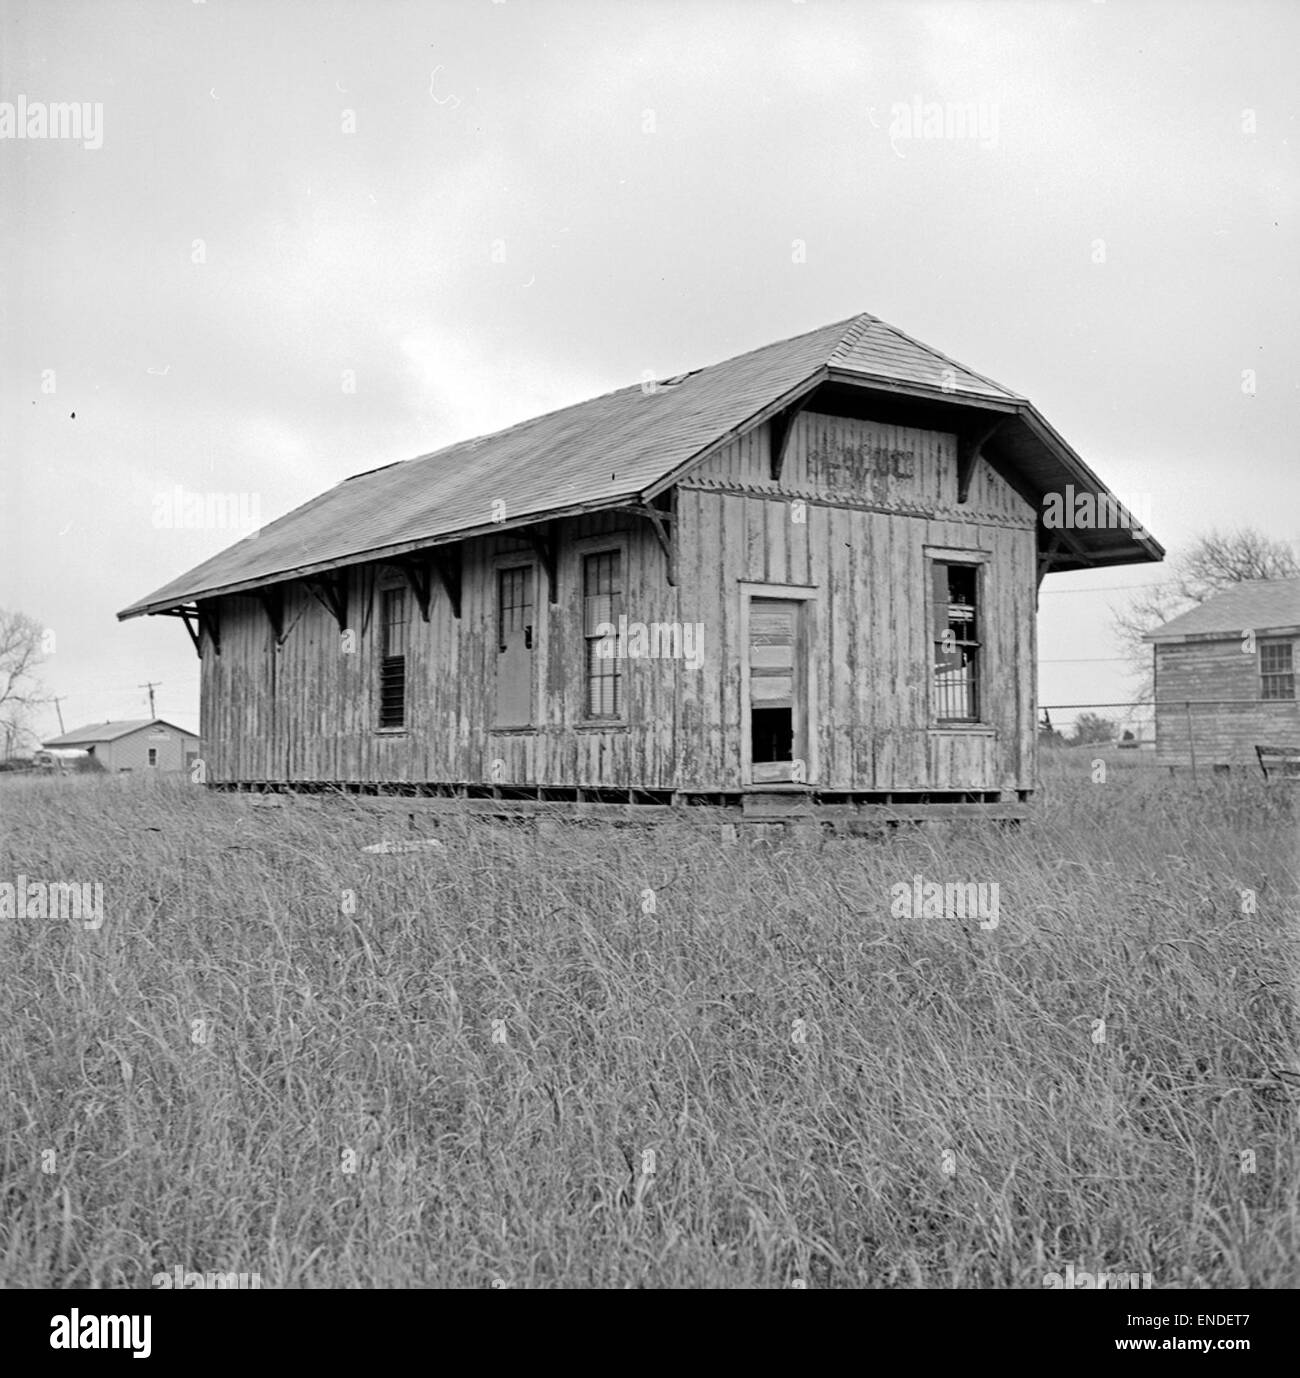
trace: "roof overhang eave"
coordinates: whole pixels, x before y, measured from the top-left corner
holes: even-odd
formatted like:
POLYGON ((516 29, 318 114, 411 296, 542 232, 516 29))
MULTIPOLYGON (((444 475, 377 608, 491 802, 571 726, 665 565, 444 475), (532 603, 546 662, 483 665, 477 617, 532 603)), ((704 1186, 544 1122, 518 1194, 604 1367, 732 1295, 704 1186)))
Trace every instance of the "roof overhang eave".
MULTIPOLYGON (((1112 491, 1088 466, 1031 403, 1025 401, 1017 408, 1018 417, 1035 439, 1062 468, 1064 481, 1076 483, 1086 491, 1098 494, 1108 494, 1112 491)), ((1163 561, 1166 552, 1163 546, 1146 532, 1128 528, 1131 545, 1128 550, 1108 550, 1104 545, 1099 548, 1088 567, 1149 562, 1158 563, 1163 561)), ((1078 529, 1071 532, 1077 546, 1081 535, 1087 536, 1087 529, 1078 529)))
POLYGON ((313 562, 223 584, 196 587, 184 593, 163 598, 151 597, 116 613, 117 621, 123 621, 142 616, 173 613, 203 600, 252 592, 268 586, 329 573, 335 570, 395 558, 423 550, 456 543, 472 538, 525 528, 546 521, 623 507, 639 501, 638 489, 598 500, 534 512, 513 519, 488 523, 404 542, 375 547, 334 559, 313 562))
MULTIPOLYGON (((647 501, 681 480, 687 472, 705 461, 716 450, 812 393, 824 383, 842 384, 868 391, 880 392, 1002 414, 1022 422, 1040 446, 1062 467, 1062 482, 1074 482, 1087 491, 1105 495, 1111 491, 1026 398, 1015 397, 1001 398, 881 378, 827 365, 754 414, 645 490, 647 501)), ((1086 532, 1073 532, 1075 548, 1084 546, 1087 560, 1065 556, 1056 569, 1063 572, 1114 565, 1164 561, 1165 548, 1151 536, 1130 529, 1131 542, 1125 547, 1087 551, 1086 532)))
POLYGON ((826 369, 826 381, 860 388, 864 390, 887 393, 929 401, 1012 414, 1029 405, 1024 399, 1009 397, 1001 398, 971 391, 946 390, 941 387, 908 382, 870 375, 854 370, 832 367, 826 369))

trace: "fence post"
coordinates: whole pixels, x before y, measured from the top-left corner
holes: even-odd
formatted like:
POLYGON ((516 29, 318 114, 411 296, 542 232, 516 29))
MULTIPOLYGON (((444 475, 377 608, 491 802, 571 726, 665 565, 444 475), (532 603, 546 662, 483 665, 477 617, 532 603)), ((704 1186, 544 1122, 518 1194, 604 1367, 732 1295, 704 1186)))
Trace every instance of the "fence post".
POLYGON ((1192 775, 1194 786, 1197 782, 1197 770, 1191 710, 1191 701, 1185 701, 1185 710, 1187 723, 1189 748, 1192 775))

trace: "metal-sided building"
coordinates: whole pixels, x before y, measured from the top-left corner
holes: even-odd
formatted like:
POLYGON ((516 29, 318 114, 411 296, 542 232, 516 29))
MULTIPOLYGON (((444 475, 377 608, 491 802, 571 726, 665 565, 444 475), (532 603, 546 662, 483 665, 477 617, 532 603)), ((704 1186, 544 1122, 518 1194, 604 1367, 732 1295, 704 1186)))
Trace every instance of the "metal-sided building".
POLYGON ((170 773, 188 769, 198 757, 199 739, 195 734, 160 719, 109 721, 88 725, 43 742, 42 746, 48 750, 83 750, 108 772, 170 773))
POLYGON ((631 387, 344 482, 118 614, 182 617, 202 660, 202 734, 209 782, 231 785, 412 786, 434 792, 532 794, 541 799, 732 802, 803 790, 822 803, 1015 812, 1035 785, 1035 597, 1045 572, 1161 560, 1163 550, 1148 534, 1119 526, 1048 529, 1043 504, 1067 491, 1119 504, 1029 402, 866 313, 710 367, 631 387))
POLYGON ((1296 697, 1295 665, 1300 657, 1300 578, 1239 582, 1144 636, 1153 645, 1156 711, 1157 763, 1172 766, 1255 767, 1257 745, 1300 747, 1300 705, 1296 697))

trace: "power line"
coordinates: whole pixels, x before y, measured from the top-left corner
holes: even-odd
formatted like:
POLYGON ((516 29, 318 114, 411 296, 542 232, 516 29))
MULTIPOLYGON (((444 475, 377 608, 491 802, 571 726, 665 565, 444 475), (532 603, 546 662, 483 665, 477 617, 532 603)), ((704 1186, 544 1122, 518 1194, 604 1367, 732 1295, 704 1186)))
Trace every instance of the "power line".
POLYGON ((1042 588, 1040 594, 1095 594, 1105 594, 1114 592, 1134 590, 1147 590, 1173 587, 1172 580, 1158 583, 1112 586, 1104 588, 1063 589, 1042 588))
POLYGON ((1050 711, 1060 711, 1073 709, 1138 707, 1145 708, 1180 708, 1206 706, 1252 706, 1260 703, 1269 702, 1276 703, 1280 700, 1249 699, 1217 700, 1206 699, 1190 700, 1172 698, 1164 700, 1147 700, 1093 703, 1082 703, 1058 705, 1039 705, 1040 709, 1050 711))

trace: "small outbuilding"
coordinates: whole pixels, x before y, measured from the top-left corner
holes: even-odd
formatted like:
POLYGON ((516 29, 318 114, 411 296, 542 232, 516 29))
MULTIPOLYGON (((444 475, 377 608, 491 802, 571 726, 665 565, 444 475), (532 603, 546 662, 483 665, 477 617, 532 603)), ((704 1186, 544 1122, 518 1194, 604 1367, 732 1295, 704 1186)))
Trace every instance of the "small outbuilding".
POLYGON ((1171 766, 1256 767, 1256 746, 1294 747, 1300 743, 1300 705, 1297 701, 1295 672, 1300 635, 1300 577, 1238 583, 1144 636, 1154 646, 1157 762, 1171 766))
POLYGON ((44 741, 42 745, 49 753, 83 750, 108 772, 176 772, 186 770, 198 759, 199 739, 197 735, 163 720, 155 719, 109 721, 85 726, 44 741))

